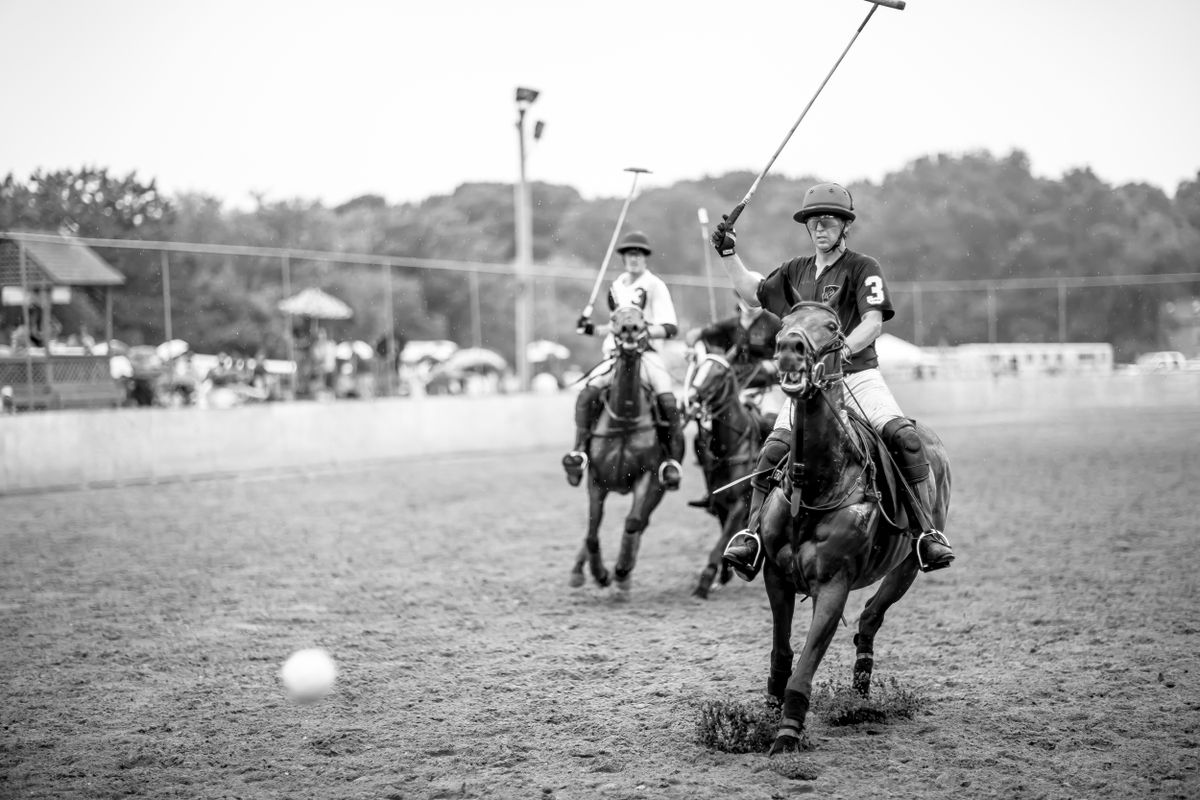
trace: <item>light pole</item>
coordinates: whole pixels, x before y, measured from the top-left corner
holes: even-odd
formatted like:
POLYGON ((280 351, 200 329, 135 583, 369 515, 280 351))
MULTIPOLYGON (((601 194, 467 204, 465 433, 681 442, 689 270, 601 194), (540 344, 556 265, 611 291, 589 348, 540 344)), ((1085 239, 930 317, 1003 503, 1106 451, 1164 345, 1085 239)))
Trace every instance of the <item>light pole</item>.
MULTIPOLYGON (((530 272, 532 265, 532 216, 529 189, 526 179, 525 115, 530 106, 535 102, 540 92, 536 90, 519 86, 515 96, 518 111, 517 128, 519 144, 519 176, 514 201, 515 242, 516 246, 514 269, 517 284, 515 304, 515 334, 517 375, 520 391, 527 391, 530 387, 529 367, 526 349, 531 338, 532 326, 532 283, 530 272)), ((540 136, 542 125, 539 121, 535 128, 535 139, 540 136)))

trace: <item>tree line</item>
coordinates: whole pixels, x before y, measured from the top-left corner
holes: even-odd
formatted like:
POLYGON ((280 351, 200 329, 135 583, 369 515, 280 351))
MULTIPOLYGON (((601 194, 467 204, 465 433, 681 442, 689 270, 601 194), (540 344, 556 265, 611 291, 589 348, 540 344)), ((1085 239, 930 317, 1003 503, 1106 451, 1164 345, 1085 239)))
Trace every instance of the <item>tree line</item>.
MULTIPOLYGON (((879 258, 890 281, 900 284, 980 279, 1200 273, 1200 176, 1180 183, 1172 197, 1148 183, 1109 185, 1085 168, 1055 178, 1033 175, 1026 154, 1016 151, 999 157, 986 152, 921 157, 877 182, 849 183, 860 218, 851 231, 851 247, 879 258)), ((168 197, 150 180, 93 166, 75 170, 37 171, 22 180, 9 173, 0 186, 0 230, 67 231, 86 237, 229 244, 508 264, 514 257, 513 188, 505 183, 470 183, 418 202, 393 204, 374 194, 331 206, 317 200, 256 198, 251 210, 228 208, 220 198, 192 193, 168 197)), ((198 350, 283 353, 283 320, 275 307, 282 294, 278 259, 171 254, 172 330, 198 350)), ((397 334, 401 339, 445 338, 488 346, 512 357, 514 282, 509 276, 481 274, 473 292, 465 272, 395 269, 392 284, 397 334)), ((634 201, 625 228, 645 230, 655 247, 650 268, 663 274, 706 275, 697 208, 706 208, 714 221, 739 201, 755 176, 734 171, 644 190, 634 201)), ((1160 317, 1163 302, 1196 293, 1196 283, 1074 289, 1067 298, 1067 340, 1112 342, 1121 359, 1158 346, 1168 320, 1160 317)), ((534 263, 598 270, 624 198, 585 198, 573 187, 539 182, 532 185, 534 263)), ((826 176, 768 176, 738 224, 739 250, 747 264, 763 273, 810 248, 803 228, 790 219, 806 187, 826 176)), ((164 331, 159 253, 107 247, 100 254, 127 277, 114 299, 114 335, 130 343, 162 341, 164 331)), ((335 324, 335 336, 376 341, 387 331, 379 270, 360 265, 302 260, 291 265, 293 290, 315 284, 345 299, 356 311, 355 319, 335 324)), ((929 345, 987 341, 988 299, 982 292, 922 292, 920 332, 914 332, 911 295, 899 294, 894 333, 929 345)), ((1054 291, 1002 291, 994 297, 998 341, 1057 341, 1058 303, 1054 291)), ((574 320, 592 288, 587 280, 539 279, 535 293, 536 335, 572 344, 574 320)), ((681 287, 674 293, 684 327, 710 321, 707 291, 681 287)), ((77 302, 56 311, 67 331, 82 323, 101 330, 96 307, 77 302)), ((721 288, 717 294, 720 313, 732 311, 732 294, 721 288)), ((712 266, 719 286, 727 285, 715 257, 712 266)), ((13 309, 5 309, 4 326, 11 330, 13 309)))

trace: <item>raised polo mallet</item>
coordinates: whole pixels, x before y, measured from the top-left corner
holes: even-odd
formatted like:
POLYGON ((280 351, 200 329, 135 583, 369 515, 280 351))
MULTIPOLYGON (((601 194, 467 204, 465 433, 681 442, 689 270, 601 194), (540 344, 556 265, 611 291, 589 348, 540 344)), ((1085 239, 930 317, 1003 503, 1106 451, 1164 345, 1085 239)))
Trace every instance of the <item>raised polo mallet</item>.
POLYGON ((716 323, 718 314, 712 275, 708 225, 709 219, 706 208, 698 208, 697 213, 702 235, 706 277, 708 282, 708 296, 710 307, 711 321, 716 323))
POLYGON ((629 167, 624 170, 633 173, 633 178, 631 186, 620 213, 598 275, 582 314, 582 318, 590 318, 594 308, 594 304, 605 275, 609 261, 617 243, 622 226, 635 192, 639 175, 644 173, 648 175, 651 171, 643 168, 629 167))
POLYGON ((879 6, 884 6, 897 10, 904 10, 907 0, 868 0, 872 7, 835 63, 817 89, 765 167, 755 180, 744 197, 725 218, 724 223, 731 228, 756 191, 759 185, 782 151, 815 101, 879 6))

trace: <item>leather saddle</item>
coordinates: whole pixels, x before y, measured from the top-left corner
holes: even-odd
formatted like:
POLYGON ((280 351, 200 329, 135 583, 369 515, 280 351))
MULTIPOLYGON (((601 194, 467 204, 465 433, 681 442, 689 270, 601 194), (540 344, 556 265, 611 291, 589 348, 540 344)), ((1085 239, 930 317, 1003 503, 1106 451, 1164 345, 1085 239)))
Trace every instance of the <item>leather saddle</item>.
POLYGON ((895 461, 879 433, 857 412, 848 410, 847 414, 851 426, 870 458, 869 472, 872 489, 884 515, 900 530, 907 530, 909 525, 908 515, 903 494, 905 490, 895 461))

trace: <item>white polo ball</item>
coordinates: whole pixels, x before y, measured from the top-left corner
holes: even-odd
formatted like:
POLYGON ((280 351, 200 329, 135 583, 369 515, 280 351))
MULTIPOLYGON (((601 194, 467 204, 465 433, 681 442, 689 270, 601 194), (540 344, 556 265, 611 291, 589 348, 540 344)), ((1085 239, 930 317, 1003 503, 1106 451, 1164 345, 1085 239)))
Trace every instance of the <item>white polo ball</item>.
POLYGON ((337 677, 337 666, 328 652, 320 648, 310 648, 297 651, 284 662, 280 671, 280 677, 290 696, 299 702, 312 702, 326 696, 332 689, 337 677))

